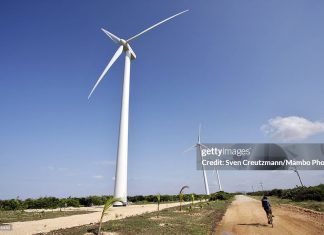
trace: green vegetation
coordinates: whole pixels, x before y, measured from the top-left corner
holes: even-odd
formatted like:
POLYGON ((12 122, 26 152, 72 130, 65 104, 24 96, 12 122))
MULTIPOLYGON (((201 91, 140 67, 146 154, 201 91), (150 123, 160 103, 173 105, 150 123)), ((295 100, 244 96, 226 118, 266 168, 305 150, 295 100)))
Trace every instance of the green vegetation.
MULTIPOLYGON (((202 207, 194 207, 190 213, 188 205, 183 206, 183 212, 179 212, 178 207, 169 208, 159 211, 160 215, 157 219, 157 213, 159 212, 146 213, 142 215, 130 217, 119 220, 115 220, 102 224, 102 231, 109 232, 115 232, 122 235, 143 234, 165 235, 166 234, 170 235, 177 234, 181 235, 194 234, 198 235, 202 234, 204 235, 213 233, 218 223, 221 219, 231 201, 232 200, 225 200, 221 201, 202 202, 202 207)), ((49 235, 77 235, 89 232, 96 233, 98 226, 96 225, 86 225, 67 229, 59 230, 50 232, 49 235)))
POLYGON ((191 208, 193 208, 194 201, 195 199, 194 194, 192 194, 190 195, 191 199, 191 208))
POLYGON ((261 199, 263 195, 269 196, 272 204, 288 204, 297 206, 314 210, 322 212, 324 211, 324 183, 317 186, 304 187, 298 186, 292 189, 275 189, 267 191, 260 191, 247 194, 253 196, 257 199, 261 199))
MULTIPOLYGON (((141 195, 136 195, 138 196, 130 196, 128 197, 128 201, 135 204, 139 204, 156 203, 157 201, 156 195, 149 195, 145 196, 141 195)), ((165 202, 174 202, 179 201, 179 195, 160 195, 160 199, 161 203, 165 202)), ((210 197, 203 194, 194 194, 196 199, 197 200, 203 199, 207 199, 210 197)), ((190 194, 183 194, 183 201, 189 201, 191 200, 190 196, 191 198, 190 194)))
POLYGON ((15 211, 0 211, 0 224, 3 223, 7 223, 16 222, 21 221, 19 222, 26 221, 30 221, 46 219, 61 217, 74 215, 91 213, 93 212, 83 211, 47 211, 35 212, 15 211))
POLYGON ((188 188, 190 187, 188 186, 183 186, 180 191, 179 194, 180 209, 180 211, 182 211, 182 207, 183 195, 183 191, 188 188))
POLYGON ((41 197, 43 198, 34 199, 30 199, 30 198, 23 201, 23 200, 16 199, 6 200, 0 200, 0 211, 16 210, 35 209, 53 209, 67 207, 78 207, 80 206, 80 202, 78 198, 70 198, 72 197, 60 199, 53 197, 41 197))
POLYGON ((235 194, 229 193, 223 191, 219 191, 219 192, 211 194, 209 200, 209 201, 224 200, 228 200, 232 198, 235 194))
POLYGON ((157 200, 158 207, 157 210, 157 217, 159 217, 160 207, 161 195, 159 194, 156 196, 157 200))
MULTIPOLYGON (((320 212, 324 212, 324 203, 322 200, 322 202, 310 200, 303 201, 299 202, 293 201, 289 199, 283 199, 276 196, 268 196, 271 205, 291 205, 300 207, 304 208, 309 209, 320 212)), ((261 200, 262 196, 250 196, 254 198, 254 199, 261 200)))
POLYGON ((107 214, 109 208, 116 202, 121 202, 121 199, 119 198, 111 198, 107 200, 104 205, 100 220, 99 224, 98 235, 100 235, 101 231, 102 221, 105 214, 107 214))
POLYGON ((267 191, 260 191, 248 193, 248 195, 257 196, 267 195, 268 196, 276 196, 282 199, 289 199, 296 202, 301 201, 309 200, 320 201, 324 201, 324 184, 321 184, 317 186, 311 186, 307 187, 303 186, 298 186, 292 189, 275 189, 267 191))
MULTIPOLYGON (((70 207, 77 207, 82 206, 87 207, 100 205, 104 205, 106 201, 113 196, 89 196, 78 198, 77 197, 61 198, 61 199, 53 197, 43 197, 36 199, 32 199, 20 200, 19 198, 15 199, 5 200, 0 200, 0 211, 20 210, 31 209, 52 209, 70 207)), ((128 202, 136 204, 155 203, 158 201, 155 195, 148 195, 146 196, 140 195, 136 196, 128 196, 128 202)), ((161 203, 174 202, 179 200, 179 195, 160 195, 160 199, 161 203)), ((183 201, 190 201, 190 195, 183 194, 183 201)), ((205 195, 199 195, 195 194, 196 199, 205 199, 208 197, 205 195)))
POLYGON ((289 204, 290 204, 301 207, 309 209, 320 212, 324 212, 324 204, 323 200, 322 202, 307 200, 309 201, 295 202, 289 202, 289 204))

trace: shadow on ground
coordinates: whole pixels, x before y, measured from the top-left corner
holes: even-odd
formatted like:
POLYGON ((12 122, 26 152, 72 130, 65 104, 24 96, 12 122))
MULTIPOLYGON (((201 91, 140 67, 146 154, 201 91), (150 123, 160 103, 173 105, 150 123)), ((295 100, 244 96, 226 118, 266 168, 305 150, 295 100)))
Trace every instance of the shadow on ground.
POLYGON ((250 223, 248 224, 236 224, 239 225, 249 226, 262 227, 268 227, 268 225, 266 224, 254 223, 250 223))

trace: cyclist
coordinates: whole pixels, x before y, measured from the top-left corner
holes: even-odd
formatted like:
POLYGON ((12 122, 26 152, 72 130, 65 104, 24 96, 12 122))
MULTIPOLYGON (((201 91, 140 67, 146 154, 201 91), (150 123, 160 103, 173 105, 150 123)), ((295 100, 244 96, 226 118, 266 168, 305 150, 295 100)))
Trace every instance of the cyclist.
POLYGON ((272 211, 270 203, 268 200, 269 199, 265 196, 263 196, 262 201, 261 199, 263 209, 265 210, 267 216, 268 222, 268 224, 270 224, 269 215, 273 216, 272 215, 272 211))

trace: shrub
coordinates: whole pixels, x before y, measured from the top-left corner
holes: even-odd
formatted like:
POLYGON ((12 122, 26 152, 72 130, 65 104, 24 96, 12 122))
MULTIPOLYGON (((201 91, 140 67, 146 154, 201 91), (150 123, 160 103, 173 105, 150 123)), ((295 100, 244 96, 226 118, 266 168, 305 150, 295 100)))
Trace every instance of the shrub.
POLYGON ((228 200, 232 198, 233 196, 233 194, 222 191, 219 191, 219 192, 211 194, 209 200, 209 201, 222 200, 228 200))
POLYGON ((307 187, 303 186, 296 186, 295 188, 282 190, 283 189, 274 189, 269 191, 265 191, 251 192, 247 194, 249 195, 260 196, 264 195, 269 196, 276 196, 283 199, 289 199, 295 201, 302 201, 309 200, 324 201, 324 184, 321 184, 317 186, 311 186, 307 187))
POLYGON ((297 187, 293 189, 289 189, 284 191, 281 197, 282 198, 290 199, 294 201, 317 200, 315 201, 324 201, 324 185, 322 184, 317 186, 303 187, 297 187))
POLYGON ((21 201, 16 199, 12 199, 10 200, 6 200, 0 201, 0 206, 1 210, 17 210, 21 209, 21 201))

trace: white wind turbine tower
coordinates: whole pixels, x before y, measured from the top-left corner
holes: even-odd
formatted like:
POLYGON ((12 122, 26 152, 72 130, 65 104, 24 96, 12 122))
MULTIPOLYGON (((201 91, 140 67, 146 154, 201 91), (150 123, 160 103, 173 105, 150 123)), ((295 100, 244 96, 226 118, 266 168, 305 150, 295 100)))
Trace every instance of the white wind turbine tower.
POLYGON ((127 170, 128 148, 128 130, 129 108, 129 100, 130 78, 130 66, 131 60, 136 59, 136 55, 128 43, 150 30, 171 19, 188 11, 186 10, 172 16, 146 29, 132 37, 126 40, 122 39, 102 28, 102 31, 109 36, 112 41, 119 45, 119 47, 94 86, 89 95, 88 100, 100 82, 113 64, 124 51, 126 55, 125 60, 124 77, 121 110, 120 120, 118 148, 116 168, 115 179, 114 197, 119 198, 123 201, 113 205, 116 206, 127 205, 127 170))
MULTIPOLYGON (((207 148, 207 147, 202 144, 201 143, 201 125, 199 125, 198 140, 197 144, 196 144, 192 146, 188 149, 184 152, 186 152, 192 149, 197 148, 198 148, 200 152, 201 153, 202 147, 207 148)), ((202 165, 203 171, 203 176, 205 188, 206 195, 210 195, 208 183, 205 167, 206 166, 202 165)), ((201 158, 201 162, 203 160, 202 157, 202 155, 200 154, 201 158)))

